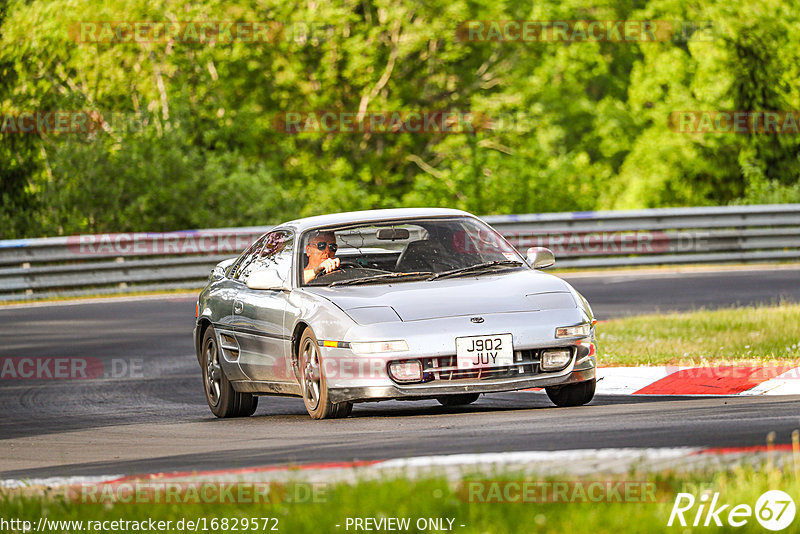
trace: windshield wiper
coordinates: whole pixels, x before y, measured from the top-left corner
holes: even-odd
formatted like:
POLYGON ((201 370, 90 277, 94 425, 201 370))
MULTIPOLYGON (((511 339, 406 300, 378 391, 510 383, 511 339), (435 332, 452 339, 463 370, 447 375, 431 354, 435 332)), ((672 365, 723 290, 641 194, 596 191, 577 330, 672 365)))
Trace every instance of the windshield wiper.
POLYGON ((515 260, 500 260, 496 261, 485 262, 465 267, 442 272, 435 274, 427 279, 428 281, 433 280, 447 276, 450 276, 478 271, 491 268, 498 266, 503 266, 507 267, 516 266, 522 266, 522 262, 515 260))
POLYGON ((360 284, 369 282, 389 279, 402 278, 414 276, 428 276, 432 274, 429 270, 425 272, 394 272, 371 276, 370 277, 358 278, 333 282, 328 287, 360 284))

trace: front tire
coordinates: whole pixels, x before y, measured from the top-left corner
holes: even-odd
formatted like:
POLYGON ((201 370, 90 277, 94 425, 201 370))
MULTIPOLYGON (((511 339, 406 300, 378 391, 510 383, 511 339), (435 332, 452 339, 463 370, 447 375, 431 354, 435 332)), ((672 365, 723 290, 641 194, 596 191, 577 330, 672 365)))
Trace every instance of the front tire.
POLYGON ((220 363, 220 352, 213 326, 209 326, 204 333, 202 347, 203 364, 202 371, 206 400, 213 414, 219 418, 244 417, 252 415, 256 410, 258 402, 258 397, 248 393, 240 393, 235 391, 225 375, 220 363))
POLYGON ((563 386, 557 386, 545 388, 547 395, 554 404, 559 407, 566 407, 584 405, 591 401, 594 395, 596 387, 596 379, 563 386))
POLYGON ((317 339, 310 328, 306 328, 300 340, 298 358, 302 394, 305 406, 312 419, 343 418, 347 417, 352 411, 352 402, 332 403, 329 398, 326 378, 323 369, 321 354, 317 339))

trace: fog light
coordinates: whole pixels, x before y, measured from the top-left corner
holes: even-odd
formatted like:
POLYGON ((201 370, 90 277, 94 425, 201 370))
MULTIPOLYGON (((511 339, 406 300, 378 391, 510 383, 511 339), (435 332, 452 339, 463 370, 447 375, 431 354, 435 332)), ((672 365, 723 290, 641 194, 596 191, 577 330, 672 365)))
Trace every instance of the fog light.
POLYGON ((389 366, 389 375, 395 380, 399 382, 414 382, 422 380, 422 366, 420 360, 406 360, 404 361, 399 361, 391 362, 389 366))
POLYGON ((570 349, 550 349, 542 351, 541 356, 540 367, 542 371, 556 371, 565 368, 570 362, 572 357, 570 349))

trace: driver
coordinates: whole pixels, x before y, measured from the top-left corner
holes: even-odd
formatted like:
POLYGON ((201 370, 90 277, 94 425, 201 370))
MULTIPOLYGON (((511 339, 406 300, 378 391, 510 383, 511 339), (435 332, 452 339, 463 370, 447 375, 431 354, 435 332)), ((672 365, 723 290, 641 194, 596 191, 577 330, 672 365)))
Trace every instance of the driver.
POLYGON ((307 283, 315 278, 322 272, 328 273, 338 268, 340 264, 340 259, 335 257, 338 247, 335 236, 333 232, 320 232, 311 237, 305 249, 306 254, 308 258, 308 263, 304 271, 304 283, 307 283))

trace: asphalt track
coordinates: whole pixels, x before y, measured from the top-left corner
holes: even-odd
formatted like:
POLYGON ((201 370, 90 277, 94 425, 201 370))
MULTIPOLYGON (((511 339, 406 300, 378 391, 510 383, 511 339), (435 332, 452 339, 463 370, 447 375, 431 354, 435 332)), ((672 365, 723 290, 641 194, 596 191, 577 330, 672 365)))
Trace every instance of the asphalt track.
MULTIPOLYGON (((190 334, 194 317, 194 297, 176 296, 137 300, 0 308, 1 357, 84 357, 100 359, 108 372, 113 368, 122 376, 83 380, 0 380, 0 479, 82 475, 134 474, 158 471, 219 469, 271 464, 380 459, 435 454, 618 447, 656 447, 679 446, 726 447, 764 445, 767 433, 775 431, 777 443, 789 443, 792 429, 800 427, 800 397, 763 397, 707 398, 598 396, 586 407, 555 409, 543 393, 523 392, 483 396, 476 404, 462 408, 443 408, 433 401, 358 404, 348 420, 310 421, 300 399, 262 398, 256 415, 248 419, 217 420, 206 407, 190 334)), ((800 301, 800 268, 758 270, 685 273, 670 272, 615 274, 600 276, 567 275, 568 280, 590 300, 599 319, 640 313, 800 301)))

